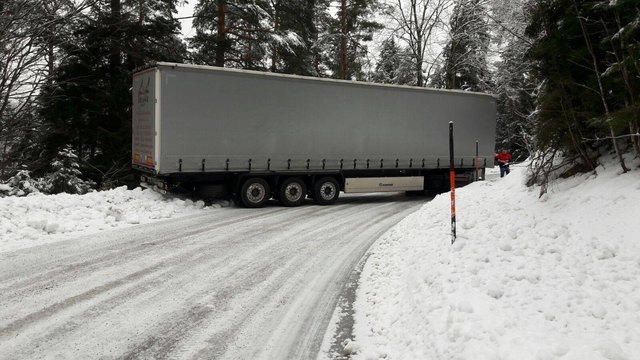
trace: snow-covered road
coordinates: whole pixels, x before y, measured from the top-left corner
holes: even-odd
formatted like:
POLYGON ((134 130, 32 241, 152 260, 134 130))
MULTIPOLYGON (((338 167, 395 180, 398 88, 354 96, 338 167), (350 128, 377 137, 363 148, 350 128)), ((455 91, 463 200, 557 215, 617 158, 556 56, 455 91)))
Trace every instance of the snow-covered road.
POLYGON ((323 207, 310 205, 297 208, 270 207, 254 210, 233 208, 86 236, 71 240, 0 254, 0 359, 42 358, 63 359, 115 358, 288 359, 313 358, 318 352, 338 298, 344 290, 346 279, 372 243, 386 230, 424 203, 425 199, 393 195, 347 196, 334 206, 323 207))

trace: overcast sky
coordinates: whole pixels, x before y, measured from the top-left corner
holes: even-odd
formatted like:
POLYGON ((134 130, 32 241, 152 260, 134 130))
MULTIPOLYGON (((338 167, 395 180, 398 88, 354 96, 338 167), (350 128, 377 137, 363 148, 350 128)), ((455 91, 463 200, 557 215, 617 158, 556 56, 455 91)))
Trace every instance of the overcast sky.
MULTIPOLYGON (((182 29, 182 34, 185 39, 191 37, 195 35, 195 31, 192 27, 192 19, 182 19, 180 21, 182 29)), ((178 7, 178 13, 177 17, 187 17, 193 15, 193 9, 197 0, 189 0, 189 3, 178 7)))

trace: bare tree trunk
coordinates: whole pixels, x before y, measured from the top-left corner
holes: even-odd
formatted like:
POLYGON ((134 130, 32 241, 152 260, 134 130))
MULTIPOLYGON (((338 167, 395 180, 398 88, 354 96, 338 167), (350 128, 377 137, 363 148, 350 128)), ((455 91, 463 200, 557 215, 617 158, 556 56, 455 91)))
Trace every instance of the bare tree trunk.
MULTIPOLYGON (((424 61, 423 37, 424 35, 422 31, 418 30, 416 33, 416 64, 417 86, 421 87, 424 85, 424 81, 422 68, 424 61)), ((411 0, 412 11, 413 15, 413 20, 416 24, 420 24, 418 19, 418 15, 417 0, 411 0)))
MULTIPOLYGON (((274 11, 274 33, 278 33, 280 27, 279 18, 279 3, 277 0, 272 2, 272 4, 274 11)), ((277 44, 274 43, 272 46, 272 50, 271 69, 272 72, 276 72, 277 68, 278 52, 277 44)))
POLYGON ((55 47, 54 43, 50 39, 47 44, 47 60, 48 78, 47 82, 50 86, 52 84, 53 78, 55 59, 55 52, 54 54, 55 47))
POLYGON ((226 27, 225 23, 226 5, 226 0, 217 0, 217 7, 218 17, 217 28, 216 51, 215 66, 224 67, 225 63, 226 39, 226 27))
POLYGON ((340 71, 339 75, 340 79, 347 79, 348 74, 347 73, 348 68, 347 63, 347 38, 348 34, 347 23, 347 0, 341 0, 341 22, 340 57, 340 61, 339 68, 340 66, 340 71))
MULTIPOLYGON (((634 46, 627 46, 628 55, 632 62, 636 71, 636 75, 640 77, 640 59, 639 59, 634 55, 633 50, 633 49, 638 47, 639 45, 640 47, 640 41, 636 38, 634 46)), ((640 6, 636 6, 636 13, 637 17, 640 17, 640 6)))
POLYGON ((253 46, 253 42, 251 41, 247 41, 247 49, 245 59, 245 68, 249 68, 249 69, 253 68, 252 64, 253 60, 252 54, 253 46))
POLYGON ((120 37, 121 29, 120 31, 121 11, 121 5, 120 0, 111 0, 111 31, 112 35, 110 41, 110 69, 112 77, 112 81, 119 68, 121 64, 121 58, 120 60, 121 52, 120 45, 121 41, 120 37))
POLYGON ((320 77, 321 75, 320 63, 321 59, 320 57, 320 53, 317 47, 319 42, 319 32, 318 30, 320 26, 320 11, 318 7, 316 2, 314 0, 313 19, 314 28, 313 35, 313 67, 315 71, 315 76, 320 77))
MULTIPOLYGON (((626 91, 632 104, 628 104, 626 96, 625 99, 625 106, 632 108, 635 116, 635 121, 631 120, 629 122, 630 134, 638 134, 640 126, 640 107, 638 106, 634 91, 631 85, 630 76, 626 63, 620 58, 613 43, 613 38, 610 37, 605 22, 601 19, 604 28, 607 33, 607 35, 610 39, 611 46, 617 63, 620 64, 626 91)), ((630 138, 634 146, 637 156, 640 157, 640 136, 635 136, 630 138)), ((616 10, 615 17, 616 23, 619 31, 622 31, 622 28, 619 15, 616 10)), ((619 36, 620 44, 620 49, 624 49, 629 48, 624 40, 624 36, 619 36)))
POLYGON ((8 141, 4 141, 3 147, 2 156, 0 160, 0 180, 4 180, 5 178, 5 173, 6 165, 8 162, 6 158, 7 158, 8 148, 8 141))
MULTIPOLYGON (((564 104, 564 99, 561 97, 560 101, 563 113, 567 126, 571 140, 575 148, 583 162, 585 164, 594 172, 596 171, 595 165, 591 158, 588 155, 582 143, 578 139, 574 133, 572 124, 569 120, 568 112, 573 123, 574 124, 578 124, 575 115, 572 109, 568 110, 567 109, 564 104)), ((564 87, 563 90, 564 93, 564 87)))
POLYGON ((139 0, 139 16, 138 23, 140 26, 144 23, 145 13, 144 8, 145 0, 139 0))
MULTIPOLYGON (((50 86, 53 82, 53 76, 55 65, 55 49, 56 41, 53 32, 49 31, 45 33, 46 38, 44 39, 46 50, 46 61, 47 77, 46 84, 50 86)), ((58 4, 54 4, 45 2, 43 6, 46 12, 46 18, 47 22, 52 23, 55 21, 55 11, 59 8, 58 4)))
POLYGON ((630 170, 626 166, 624 159, 618 145, 612 123, 612 117, 606 98, 606 94, 602 85, 601 74, 598 65, 597 59, 584 23, 575 0, 573 0, 574 8, 581 27, 582 32, 588 51, 590 54, 592 59, 593 69, 595 73, 598 85, 600 97, 605 111, 606 121, 609 128, 611 140, 617 157, 624 174, 630 170))

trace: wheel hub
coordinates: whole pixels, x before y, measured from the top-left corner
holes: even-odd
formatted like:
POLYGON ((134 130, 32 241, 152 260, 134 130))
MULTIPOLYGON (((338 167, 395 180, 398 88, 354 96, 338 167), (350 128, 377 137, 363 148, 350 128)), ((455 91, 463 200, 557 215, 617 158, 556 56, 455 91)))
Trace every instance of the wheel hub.
POLYGON ((302 195, 302 188, 300 184, 295 183, 291 183, 286 186, 285 191, 285 196, 287 200, 291 202, 295 202, 299 201, 299 200, 302 195))
POLYGON ((260 184, 252 184, 248 187, 247 192, 247 196, 248 200, 254 203, 258 203, 264 199, 265 195, 266 192, 264 187, 260 184))
POLYGON ((322 184, 320 191, 321 195, 324 200, 330 200, 333 198, 336 191, 335 185, 332 183, 324 183, 326 184, 322 184))

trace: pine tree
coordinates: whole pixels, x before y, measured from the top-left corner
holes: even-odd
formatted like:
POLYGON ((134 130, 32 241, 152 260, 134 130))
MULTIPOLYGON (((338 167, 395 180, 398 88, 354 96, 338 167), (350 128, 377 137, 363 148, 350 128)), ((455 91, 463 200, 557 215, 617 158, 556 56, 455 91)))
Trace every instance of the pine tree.
POLYGON ((70 145, 66 145, 57 155, 51 163, 52 172, 47 174, 43 179, 41 187, 46 193, 53 194, 63 193, 76 194, 84 194, 90 191, 95 187, 95 183, 91 181, 86 181, 82 179, 82 174, 80 170, 79 160, 77 156, 70 145))
POLYGON ((340 0, 334 2, 338 9, 336 16, 329 24, 328 31, 328 47, 327 66, 333 77, 341 79, 350 79, 365 80, 364 68, 367 62, 368 46, 365 44, 373 39, 373 32, 383 27, 372 18, 378 5, 376 0, 340 0))
POLYGON ((508 149, 516 160, 523 160, 535 153, 534 122, 535 96, 539 83, 532 75, 532 64, 525 56, 531 45, 531 41, 524 33, 528 18, 526 11, 526 0, 501 0, 493 3, 490 18, 490 25, 494 46, 501 55, 491 76, 491 92, 497 96, 497 103, 496 151, 503 149, 508 149))
POLYGON ((397 83, 397 73, 400 65, 399 50, 399 46, 397 46, 393 37, 391 37, 383 41, 381 45, 380 52, 373 77, 373 81, 380 83, 393 84, 397 83))
POLYGON ((40 182, 36 179, 32 179, 30 175, 30 171, 26 170, 20 170, 4 182, 0 182, 0 197, 9 196, 25 196, 32 193, 39 193, 40 182))
POLYGON ((118 0, 111 0, 109 4, 96 3, 83 15, 70 24, 70 39, 61 46, 61 60, 55 70, 53 81, 41 93, 42 113, 48 134, 44 140, 46 151, 41 158, 43 171, 48 171, 51 161, 66 144, 71 144, 88 167, 83 170, 97 181, 104 181, 107 173, 126 180, 130 173, 131 125, 131 97, 130 93, 131 73, 135 68, 156 61, 181 61, 186 51, 184 44, 179 39, 179 22, 173 18, 176 1, 153 0, 138 2, 122 2, 118 0))
POLYGON ((284 20, 303 8, 304 3, 296 1, 287 2, 282 0, 200 0, 196 7, 194 25, 197 34, 189 40, 191 45, 195 50, 193 57, 196 63, 247 69, 262 70, 271 69, 277 72, 282 54, 294 52, 294 48, 304 45, 300 37, 296 32, 289 29, 290 23, 284 20))
POLYGON ((416 85, 415 70, 413 66, 412 55, 408 49, 403 49, 396 44, 394 37, 390 37, 382 42, 379 56, 373 76, 373 81, 380 83, 406 85, 416 85))
POLYGON ((415 68, 416 60, 414 55, 409 47, 405 47, 400 49, 399 56, 400 61, 397 73, 396 83, 400 85, 405 85, 418 86, 419 82, 419 75, 415 68))
POLYGON ((297 35, 300 41, 296 44, 274 44, 275 52, 271 51, 271 71, 292 74, 314 76, 319 76, 324 73, 321 69, 322 53, 327 42, 323 32, 328 27, 329 16, 328 12, 330 0, 291 0, 285 1, 279 0, 278 5, 278 15, 279 31, 297 35))
MULTIPOLYGON (((605 49, 609 48, 604 54, 603 62, 605 67, 602 74, 602 80, 609 84, 616 84, 613 92, 616 96, 615 102, 620 104, 621 108, 616 115, 626 120, 630 134, 640 134, 640 82, 638 78, 640 71, 640 8, 635 3, 635 15, 634 13, 634 1, 619 1, 615 2, 601 2, 598 7, 601 27, 605 34, 600 45, 605 49)), ((640 157, 640 136, 632 136, 630 139, 637 156, 640 157)))
POLYGON ((509 44, 501 53, 501 60, 496 66, 492 91, 497 97, 496 151, 508 148, 515 160, 524 160, 535 151, 535 141, 533 137, 533 123, 531 115, 535 109, 534 96, 537 84, 530 74, 530 65, 524 58, 528 45, 520 40, 509 44))
POLYGON ((439 89, 446 89, 447 83, 445 69, 441 63, 435 63, 434 66, 433 72, 428 81, 427 86, 432 88, 439 89))
POLYGON ((591 1, 557 0, 550 3, 535 3, 527 32, 536 41, 528 54, 534 65, 534 75, 543 85, 537 100, 536 140, 541 148, 553 148, 563 152, 566 160, 579 170, 594 170, 594 150, 608 143, 617 156, 624 172, 627 168, 622 155, 626 144, 631 146, 635 137, 630 130, 637 122, 637 112, 634 118, 633 100, 640 83, 638 68, 632 64, 637 63, 637 49, 631 44, 637 44, 637 38, 626 38, 627 46, 620 46, 614 39, 616 33, 624 37, 627 28, 632 29, 640 17, 640 11, 634 1, 622 1, 611 3, 607 1, 591 1), (615 34, 611 29, 618 29, 615 34))
POLYGON ((486 91, 488 87, 488 77, 487 54, 490 41, 487 22, 484 15, 486 10, 480 0, 459 0, 454 8, 450 23, 450 39, 444 50, 444 70, 446 78, 446 89, 461 89, 473 91, 486 91))

